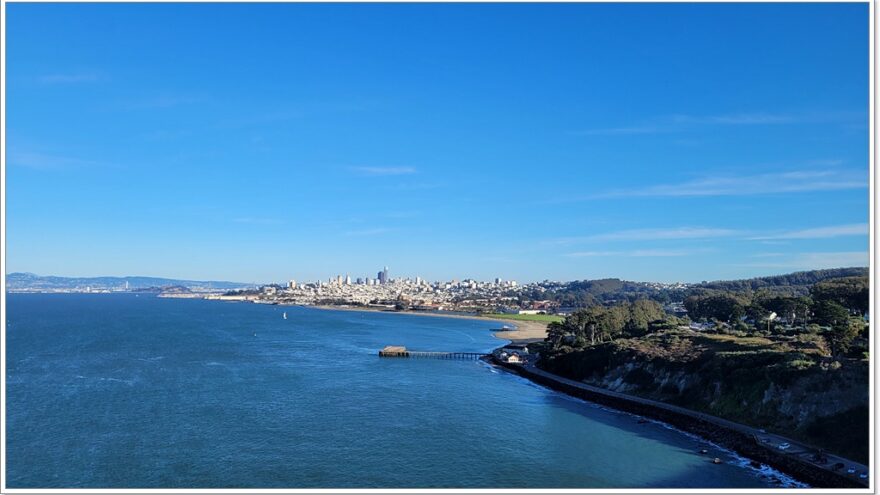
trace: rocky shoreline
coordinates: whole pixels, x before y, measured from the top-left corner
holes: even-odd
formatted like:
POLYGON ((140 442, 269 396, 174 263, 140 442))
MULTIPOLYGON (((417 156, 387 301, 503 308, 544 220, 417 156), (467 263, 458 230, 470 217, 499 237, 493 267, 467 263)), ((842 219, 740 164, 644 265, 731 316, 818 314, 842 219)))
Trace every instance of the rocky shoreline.
POLYGON ((500 362, 490 357, 486 360, 491 364, 510 371, 539 384, 571 396, 616 409, 654 419, 709 440, 748 458, 763 463, 815 488, 867 488, 868 484, 839 472, 821 468, 797 458, 775 450, 759 443, 754 436, 730 426, 726 421, 696 412, 692 412, 673 406, 663 406, 652 401, 644 400, 609 391, 604 392, 597 388, 584 385, 580 386, 569 380, 525 366, 500 362))

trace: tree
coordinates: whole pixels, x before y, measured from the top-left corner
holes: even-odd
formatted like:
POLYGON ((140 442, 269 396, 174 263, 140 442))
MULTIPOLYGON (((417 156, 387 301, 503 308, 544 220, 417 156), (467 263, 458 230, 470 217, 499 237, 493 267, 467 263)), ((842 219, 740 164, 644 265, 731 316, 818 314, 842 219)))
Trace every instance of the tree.
POLYGON ((869 280, 867 276, 856 276, 854 277, 845 277, 826 280, 816 283, 810 290, 812 298, 817 301, 831 301, 863 316, 868 311, 869 305, 869 280))
POLYGON ((564 319, 561 323, 549 325, 547 341, 554 347, 560 346, 568 335, 572 336, 572 340, 583 345, 592 345, 614 339, 624 334, 628 336, 642 335, 648 331, 649 323, 663 318, 665 313, 660 305, 653 301, 643 299, 639 299, 632 303, 624 302, 610 307, 594 306, 576 311, 564 319))
POLYGON ((566 327, 563 323, 555 321, 548 324, 547 337, 545 340, 550 343, 552 349, 558 348, 562 343, 564 338, 568 332, 566 327))
POLYGON ((754 303, 747 306, 745 310, 747 317, 753 320, 757 326, 761 321, 766 320, 769 315, 770 315, 771 311, 762 305, 758 303, 754 303))
POLYGON ((625 324, 622 330, 629 336, 640 336, 649 332, 651 323, 664 320, 666 314, 662 307, 657 303, 653 301, 645 299, 638 299, 628 306, 628 313, 625 324))
POLYGON ((846 308, 836 302, 828 300, 821 300, 814 306, 814 318, 817 323, 824 326, 835 326, 845 324, 849 318, 849 313, 846 308))
POLYGON ((734 322, 745 315, 745 306, 738 298, 731 294, 723 293, 714 293, 714 294, 691 296, 686 299, 684 303, 689 315, 693 319, 712 318, 727 322, 734 322))
POLYGON ((859 319, 852 318, 845 322, 834 325, 831 330, 826 336, 830 348, 833 355, 845 354, 850 348, 853 341, 865 327, 864 322, 859 319))

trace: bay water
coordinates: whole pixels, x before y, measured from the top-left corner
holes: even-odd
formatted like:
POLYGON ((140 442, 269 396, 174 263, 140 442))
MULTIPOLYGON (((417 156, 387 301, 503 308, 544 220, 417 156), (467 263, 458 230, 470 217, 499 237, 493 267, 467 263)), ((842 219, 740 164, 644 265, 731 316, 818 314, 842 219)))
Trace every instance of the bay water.
POLYGON ((491 335, 500 325, 493 321, 154 297, 146 294, 8 294, 7 299, 7 486, 15 488, 266 488, 495 487, 506 488, 705 487, 726 488, 799 486, 774 470, 750 468, 746 459, 657 422, 639 423, 637 416, 606 409, 547 389, 478 361, 378 358, 377 351, 386 345, 402 345, 415 350, 487 352, 505 343, 491 335), (709 461, 716 456, 725 462, 719 466, 709 461))

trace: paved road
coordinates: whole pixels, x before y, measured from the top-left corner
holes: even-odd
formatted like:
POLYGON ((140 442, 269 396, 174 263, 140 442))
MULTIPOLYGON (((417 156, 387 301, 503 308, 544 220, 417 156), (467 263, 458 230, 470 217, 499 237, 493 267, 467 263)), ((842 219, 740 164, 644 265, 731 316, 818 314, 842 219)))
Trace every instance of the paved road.
POLYGON ((773 448, 787 456, 791 456, 815 466, 819 469, 835 471, 848 477, 861 484, 868 486, 869 482, 868 477, 869 471, 867 466, 832 454, 825 454, 825 458, 820 462, 813 458, 818 449, 780 435, 768 433, 762 430, 714 416, 673 405, 618 392, 572 380, 553 374, 538 368, 532 362, 524 365, 530 372, 594 393, 627 400, 655 407, 672 411, 753 436, 760 444, 773 448), (836 470, 832 468, 838 463, 844 466, 836 470), (781 450, 778 446, 786 444, 790 446, 781 450))

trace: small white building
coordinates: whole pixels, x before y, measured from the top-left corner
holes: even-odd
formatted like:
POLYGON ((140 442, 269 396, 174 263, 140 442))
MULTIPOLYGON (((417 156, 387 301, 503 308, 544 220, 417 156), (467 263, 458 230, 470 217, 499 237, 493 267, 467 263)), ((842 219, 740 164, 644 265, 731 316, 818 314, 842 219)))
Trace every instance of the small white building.
POLYGON ((507 355, 506 360, 507 363, 512 363, 519 364, 523 363, 523 359, 516 353, 511 354, 507 355))
POLYGON ((495 357, 500 361, 506 363, 523 364, 528 361, 528 354, 520 349, 515 349, 503 348, 495 351, 495 357))

